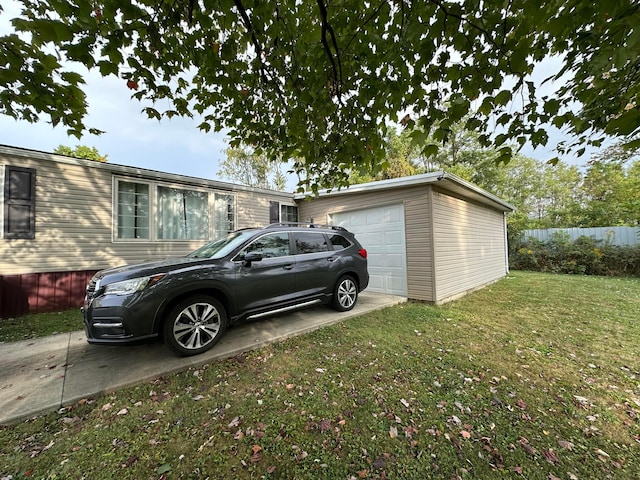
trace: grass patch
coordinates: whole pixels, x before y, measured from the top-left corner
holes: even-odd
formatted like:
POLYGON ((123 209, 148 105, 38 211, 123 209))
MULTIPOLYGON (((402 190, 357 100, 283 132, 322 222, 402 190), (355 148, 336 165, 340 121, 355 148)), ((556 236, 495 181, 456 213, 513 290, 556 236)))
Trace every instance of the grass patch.
POLYGON ((0 477, 27 478, 158 479, 254 478, 309 479, 416 478, 634 479, 640 470, 640 346, 640 280, 514 272, 509 278, 440 308, 412 302, 372 313, 230 359, 191 369, 96 399, 86 399, 58 413, 37 417, 0 431, 0 477))
POLYGON ((83 330, 82 315, 77 307, 66 311, 31 314, 15 318, 0 319, 0 342, 10 342, 47 336, 59 333, 66 333, 81 330, 83 330))

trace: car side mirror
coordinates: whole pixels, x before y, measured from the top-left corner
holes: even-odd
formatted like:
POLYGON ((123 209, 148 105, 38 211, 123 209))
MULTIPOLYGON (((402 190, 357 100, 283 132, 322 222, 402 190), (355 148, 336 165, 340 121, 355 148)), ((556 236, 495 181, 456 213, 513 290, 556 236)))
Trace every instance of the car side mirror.
POLYGON ((252 265, 250 264, 255 261, 261 261, 263 258, 262 254, 258 252, 250 252, 245 255, 244 260, 244 265, 248 267, 252 265))

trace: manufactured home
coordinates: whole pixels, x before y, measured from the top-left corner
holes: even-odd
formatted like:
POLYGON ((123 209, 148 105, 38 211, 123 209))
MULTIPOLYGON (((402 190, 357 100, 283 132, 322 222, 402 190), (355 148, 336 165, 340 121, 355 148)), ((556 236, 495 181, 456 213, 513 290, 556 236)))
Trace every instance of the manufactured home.
POLYGON ((21 148, 0 145, 0 318, 32 312, 57 310, 81 305, 87 280, 99 269, 125 264, 183 255, 235 229, 295 221, 341 225, 354 232, 369 252, 370 291, 388 293, 433 303, 442 303, 504 277, 508 271, 505 215, 514 210, 510 204, 455 176, 441 172, 357 185, 338 191, 322 192, 314 198, 138 168, 79 159, 21 148))

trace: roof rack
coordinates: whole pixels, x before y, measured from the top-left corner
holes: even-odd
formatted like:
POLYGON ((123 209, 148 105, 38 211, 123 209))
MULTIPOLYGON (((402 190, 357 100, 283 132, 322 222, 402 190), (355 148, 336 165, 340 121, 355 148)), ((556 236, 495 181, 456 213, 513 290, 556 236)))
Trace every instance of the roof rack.
POLYGON ((283 227, 289 227, 293 226, 296 227, 317 228, 321 228, 330 229, 338 231, 348 231, 347 229, 341 226, 332 225, 328 224, 322 224, 303 222, 284 222, 280 223, 272 223, 265 227, 266 229, 270 228, 283 227))

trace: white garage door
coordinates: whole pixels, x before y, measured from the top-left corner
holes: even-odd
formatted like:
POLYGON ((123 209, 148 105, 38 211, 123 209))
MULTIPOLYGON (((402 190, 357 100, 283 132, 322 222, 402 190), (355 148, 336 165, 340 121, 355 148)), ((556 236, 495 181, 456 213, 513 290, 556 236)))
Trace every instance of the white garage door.
POLYGON ((330 224, 342 226, 354 233, 359 241, 368 252, 368 268, 370 276, 368 291, 407 296, 405 235, 404 220, 404 209, 402 204, 392 205, 329 215, 330 224))

